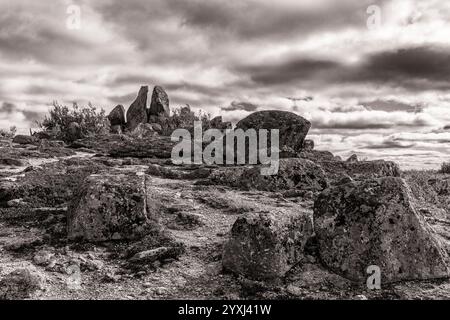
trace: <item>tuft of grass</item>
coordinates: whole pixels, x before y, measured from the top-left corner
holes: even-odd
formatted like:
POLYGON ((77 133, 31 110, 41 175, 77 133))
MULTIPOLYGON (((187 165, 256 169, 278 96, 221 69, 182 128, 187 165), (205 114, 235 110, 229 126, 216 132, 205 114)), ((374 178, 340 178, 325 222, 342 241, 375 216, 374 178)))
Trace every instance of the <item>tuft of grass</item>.
POLYGON ((69 131, 68 133, 69 126, 73 121, 79 124, 81 131, 81 133, 85 136, 109 132, 110 124, 103 109, 98 110, 90 103, 86 106, 79 107, 77 103, 73 103, 72 107, 68 107, 64 105, 60 105, 58 102, 54 101, 53 106, 49 113, 42 122, 37 124, 47 132, 51 132, 53 137, 59 139, 66 141, 70 140, 69 131))

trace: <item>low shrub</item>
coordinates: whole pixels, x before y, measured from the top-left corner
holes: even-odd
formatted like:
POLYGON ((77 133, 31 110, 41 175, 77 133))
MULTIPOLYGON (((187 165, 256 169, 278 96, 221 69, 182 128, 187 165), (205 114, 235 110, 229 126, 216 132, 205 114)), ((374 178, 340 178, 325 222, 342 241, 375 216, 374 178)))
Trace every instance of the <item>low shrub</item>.
POLYGON ((81 107, 75 102, 71 108, 54 101, 52 108, 49 113, 41 123, 38 123, 41 128, 48 132, 51 132, 54 137, 65 141, 70 140, 69 125, 73 122, 77 123, 80 127, 81 134, 84 136, 99 134, 109 132, 110 124, 103 109, 98 110, 90 102, 87 106, 81 107))

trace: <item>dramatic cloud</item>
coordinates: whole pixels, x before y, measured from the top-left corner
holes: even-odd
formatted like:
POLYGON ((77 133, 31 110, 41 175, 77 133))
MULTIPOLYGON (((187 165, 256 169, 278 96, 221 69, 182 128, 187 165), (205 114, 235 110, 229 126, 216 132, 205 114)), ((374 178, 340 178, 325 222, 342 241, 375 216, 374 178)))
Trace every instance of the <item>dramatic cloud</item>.
POLYGON ((376 53, 368 57, 366 61, 361 65, 356 67, 352 74, 346 75, 344 71, 342 76, 345 80, 362 81, 385 83, 389 83, 395 86, 401 86, 419 91, 426 89, 446 90, 450 89, 450 83, 448 77, 450 70, 450 47, 418 47, 412 48, 399 49, 392 51, 376 53))
POLYGON ((36 121, 41 121, 45 115, 43 113, 37 112, 31 110, 23 109, 18 108, 16 105, 8 102, 3 102, 0 107, 0 128, 6 129, 11 127, 25 124, 29 126, 29 127, 36 126, 36 121))
POLYGON ((234 122, 256 110, 275 109, 293 111, 313 121, 312 133, 318 147, 346 155, 350 151, 373 158, 387 150, 392 158, 405 154, 436 157, 426 163, 442 161, 446 142, 422 139, 418 142, 401 141, 395 134, 419 132, 425 136, 445 132, 450 120, 450 47, 448 43, 450 3, 434 0, 322 0, 308 1, 286 0, 234 0, 230 1, 208 0, 59 0, 48 3, 29 0, 0 1, 0 103, 0 125, 7 126, 14 124, 25 131, 47 111, 53 100, 66 104, 90 102, 109 111, 117 104, 130 105, 141 85, 162 85, 168 92, 172 106, 191 105, 234 122), (67 28, 68 8, 72 5, 80 6, 80 29, 67 28), (380 25, 367 25, 372 11, 367 10, 370 5, 378 5, 381 15, 380 25))
POLYGON ((255 111, 257 110, 258 106, 254 104, 247 102, 241 102, 233 101, 229 106, 221 108, 222 111, 231 111, 242 110, 250 112, 255 111))
POLYGON ((313 119, 315 128, 351 129, 361 130, 374 129, 398 128, 405 127, 425 127, 434 125, 435 121, 431 116, 422 113, 416 114, 397 112, 373 111, 356 111, 358 112, 346 113, 325 113, 319 114, 313 119))
POLYGON ((378 52, 363 58, 359 63, 347 64, 334 60, 317 59, 300 57, 292 60, 285 60, 271 64, 266 63, 258 65, 243 66, 238 69, 242 74, 249 74, 252 81, 259 85, 280 85, 297 84, 313 88, 326 85, 330 86, 341 82, 348 83, 371 83, 375 85, 388 84, 394 87, 402 87, 413 91, 432 90, 450 90, 450 83, 448 76, 450 69, 450 47, 418 47, 393 50, 393 51, 378 52))
POLYGON ((403 143, 397 140, 391 138, 387 138, 379 144, 375 144, 367 146, 366 148, 373 149, 383 149, 381 150, 388 149, 400 149, 402 148, 409 149, 415 145, 415 143, 403 143))
POLYGON ((321 78, 326 79, 327 74, 335 70, 337 71, 341 66, 336 62, 328 60, 320 60, 299 58, 294 60, 286 61, 272 65, 263 64, 258 66, 250 66, 241 68, 240 72, 250 75, 251 80, 258 84, 266 85, 283 84, 294 82, 300 83, 310 81, 321 81, 321 78))
POLYGON ((409 104, 398 101, 392 100, 382 100, 378 99, 373 101, 367 102, 360 102, 365 108, 370 110, 391 111, 396 111, 415 112, 415 113, 424 111, 425 106, 422 104, 409 104))

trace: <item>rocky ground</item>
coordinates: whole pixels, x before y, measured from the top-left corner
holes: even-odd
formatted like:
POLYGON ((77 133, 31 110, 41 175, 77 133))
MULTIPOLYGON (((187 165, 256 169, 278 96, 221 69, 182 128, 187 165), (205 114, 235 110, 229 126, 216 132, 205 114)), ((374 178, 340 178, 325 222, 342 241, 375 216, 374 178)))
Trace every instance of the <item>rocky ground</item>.
POLYGON ((393 163, 381 162, 343 161, 326 152, 308 150, 293 158, 281 159, 279 175, 261 179, 250 166, 174 166, 169 159, 171 143, 167 138, 131 139, 122 134, 75 141, 72 145, 47 141, 29 144, 1 141, 0 153, 0 299, 341 299, 450 299, 447 253, 450 249, 449 190, 450 176, 431 172, 401 172, 393 163), (359 263, 371 256, 389 270, 380 290, 371 291, 367 289, 359 263), (369 212, 376 207, 376 214, 352 221, 351 212, 369 212), (394 222, 384 214, 390 210, 399 213, 399 220, 394 222), (382 228, 376 234, 364 227, 375 223, 382 228), (330 219, 340 220, 330 227, 330 219))

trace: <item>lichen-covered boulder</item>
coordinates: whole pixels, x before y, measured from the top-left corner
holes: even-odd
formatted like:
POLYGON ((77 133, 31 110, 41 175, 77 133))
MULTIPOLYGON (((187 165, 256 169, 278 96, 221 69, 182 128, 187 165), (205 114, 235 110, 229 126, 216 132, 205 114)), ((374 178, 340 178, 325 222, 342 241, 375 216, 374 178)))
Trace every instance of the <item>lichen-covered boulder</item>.
POLYGON ((237 123, 236 128, 245 130, 250 129, 260 130, 261 129, 279 129, 279 146, 280 150, 284 146, 291 147, 294 151, 298 151, 302 150, 305 138, 311 126, 310 122, 302 117, 291 112, 274 110, 269 110, 265 111, 259 111, 251 114, 237 123))
POLYGON ((148 111, 148 115, 151 116, 160 116, 158 115, 170 116, 169 99, 167 94, 162 87, 158 86, 155 86, 152 95, 150 108, 148 111))
POLYGON ((67 231, 69 239, 73 240, 77 239, 94 242, 129 239, 139 239, 159 227, 157 222, 160 211, 160 204, 146 188, 148 176, 142 175, 119 173, 110 173, 108 174, 94 174, 87 177, 78 193, 69 207, 67 231))
POLYGON ((358 182, 352 182, 327 189, 320 194, 314 205, 314 224, 318 245, 318 249, 322 262, 331 270, 349 279, 357 281, 365 281, 369 275, 365 272, 369 266, 374 265, 380 267, 382 283, 386 283, 405 280, 444 278, 449 276, 448 256, 441 244, 434 235, 432 230, 420 212, 416 210, 410 188, 403 179, 395 177, 376 178, 358 182))
POLYGON ((147 113, 147 102, 148 86, 142 86, 139 91, 136 99, 130 106, 127 111, 126 117, 127 122, 127 126, 130 131, 135 129, 140 123, 147 123, 148 118, 147 113))
POLYGON ((119 125, 121 126, 125 125, 125 110, 123 106, 124 105, 118 105, 109 113, 108 118, 109 122, 110 121, 111 126, 119 125))
POLYGON ((304 255, 304 248, 306 243, 313 233, 313 225, 311 212, 305 211, 297 211, 293 210, 285 211, 281 210, 277 212, 263 212, 247 214, 237 219, 232 228, 230 240, 225 245, 223 255, 223 265, 224 269, 251 279, 258 280, 272 280, 283 277, 293 266, 299 262, 304 255))
POLYGON ((395 162, 382 160, 366 161, 327 161, 319 161, 320 164, 324 169, 330 181, 338 181, 347 175, 356 180, 363 180, 371 178, 389 177, 387 176, 399 177, 401 173, 399 166, 395 162))
POLYGON ((44 281, 43 277, 39 274, 35 268, 24 268, 15 270, 1 278, 0 283, 0 300, 11 300, 26 299, 28 298, 37 291, 44 289, 44 281))
POLYGON ((261 166, 252 166, 229 168, 220 169, 213 172, 210 178, 213 183, 226 185, 246 190, 255 189, 265 191, 274 191, 294 189, 308 191, 321 191, 328 186, 327 178, 323 169, 319 166, 309 160, 297 158, 287 158, 279 160, 279 165, 278 172, 273 175, 261 175, 261 166))

